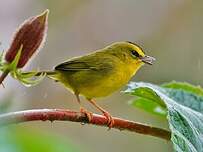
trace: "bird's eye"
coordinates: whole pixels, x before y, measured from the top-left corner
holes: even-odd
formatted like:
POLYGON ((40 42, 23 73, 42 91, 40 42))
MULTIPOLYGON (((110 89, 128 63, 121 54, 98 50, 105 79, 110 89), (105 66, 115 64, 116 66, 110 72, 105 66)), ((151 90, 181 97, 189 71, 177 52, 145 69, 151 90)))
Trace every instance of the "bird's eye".
POLYGON ((135 57, 139 57, 140 56, 135 50, 131 50, 132 55, 135 57))

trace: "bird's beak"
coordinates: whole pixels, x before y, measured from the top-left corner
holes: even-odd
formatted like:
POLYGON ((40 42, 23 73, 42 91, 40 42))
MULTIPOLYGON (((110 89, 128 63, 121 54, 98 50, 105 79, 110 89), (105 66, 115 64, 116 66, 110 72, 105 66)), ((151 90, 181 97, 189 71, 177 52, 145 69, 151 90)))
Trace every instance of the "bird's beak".
POLYGON ((150 65, 154 64, 153 63, 156 59, 153 57, 145 55, 144 57, 140 57, 140 60, 145 63, 150 65))

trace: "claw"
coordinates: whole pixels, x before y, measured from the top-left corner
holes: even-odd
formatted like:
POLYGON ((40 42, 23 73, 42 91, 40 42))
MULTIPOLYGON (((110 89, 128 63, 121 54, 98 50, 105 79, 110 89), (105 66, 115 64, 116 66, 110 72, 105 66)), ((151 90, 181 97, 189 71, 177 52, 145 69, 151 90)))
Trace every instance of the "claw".
POLYGON ((91 122, 92 118, 92 113, 85 109, 86 108, 81 107, 80 110, 80 112, 85 114, 88 119, 88 122, 91 122))
POLYGON ((113 127, 114 123, 114 121, 111 115, 101 107, 98 105, 96 103, 93 99, 88 99, 89 102, 100 111, 104 114, 103 115, 107 118, 107 124, 109 128, 108 130, 109 130, 113 127))
POLYGON ((103 111, 103 115, 107 118, 107 124, 109 128, 108 130, 109 130, 113 127, 114 123, 114 121, 112 117, 109 113, 105 111, 104 113, 103 111))

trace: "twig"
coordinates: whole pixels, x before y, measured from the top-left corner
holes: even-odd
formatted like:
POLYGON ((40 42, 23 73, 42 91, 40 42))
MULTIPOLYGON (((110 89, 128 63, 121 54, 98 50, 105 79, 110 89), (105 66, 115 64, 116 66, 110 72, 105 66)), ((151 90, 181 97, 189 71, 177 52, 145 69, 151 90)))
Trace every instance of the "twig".
MULTIPOLYGON (((35 109, 33 110, 29 110, 14 112, 9 113, 0 115, 0 126, 4 126, 6 125, 25 122, 30 121, 38 121, 36 120, 48 121, 46 120, 53 121, 57 120, 60 121, 70 121, 75 122, 86 123, 95 125, 108 127, 106 117, 96 114, 92 114, 92 118, 90 122, 88 122, 88 120, 87 116, 83 113, 72 111, 65 109, 35 109)), ((149 135, 157 137, 168 140, 170 140, 171 136, 171 134, 169 131, 159 128, 154 127, 139 123, 114 117, 113 116, 114 122, 114 124, 112 128, 115 128, 121 130, 126 130, 146 135, 149 135)))

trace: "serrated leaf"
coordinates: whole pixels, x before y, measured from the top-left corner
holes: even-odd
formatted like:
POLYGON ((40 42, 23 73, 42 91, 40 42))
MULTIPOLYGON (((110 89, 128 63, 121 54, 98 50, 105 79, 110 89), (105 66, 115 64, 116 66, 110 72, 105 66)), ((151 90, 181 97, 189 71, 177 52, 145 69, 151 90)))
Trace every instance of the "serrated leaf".
POLYGON ((174 100, 178 103, 189 108, 190 108, 203 114, 203 96, 198 95, 187 91, 185 91, 181 89, 174 89, 164 88, 164 91, 165 95, 169 96, 170 98, 174 100))
POLYGON ((203 150, 203 119, 202 108, 193 108, 199 106, 192 106, 198 104, 198 102, 202 102, 203 101, 190 100, 195 97, 199 97, 200 100, 202 96, 186 91, 180 89, 170 89, 151 84, 147 83, 141 83, 143 82, 138 83, 131 83, 130 86, 126 92, 130 93, 143 98, 149 99, 149 95, 148 97, 149 92, 155 92, 150 94, 154 95, 153 100, 154 101, 155 99, 160 100, 166 104, 168 111, 167 120, 168 118, 169 123, 169 127, 172 133, 172 137, 171 139, 173 143, 175 151, 182 152, 202 152, 203 150), (175 95, 170 93, 171 90, 176 92, 177 94, 175 95), (134 92, 140 92, 142 91, 143 92, 142 96, 134 92), (177 93, 177 92, 181 91, 183 93, 177 93), (144 96, 144 95, 146 91, 146 96, 144 96))

